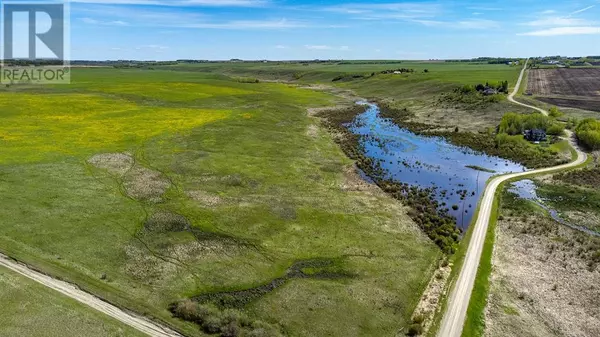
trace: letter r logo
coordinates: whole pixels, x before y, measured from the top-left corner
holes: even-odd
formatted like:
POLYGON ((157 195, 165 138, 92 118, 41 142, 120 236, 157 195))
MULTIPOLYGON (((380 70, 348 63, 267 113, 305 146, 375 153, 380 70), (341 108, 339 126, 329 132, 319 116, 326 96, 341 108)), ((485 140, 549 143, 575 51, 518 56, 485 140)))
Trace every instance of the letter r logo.
POLYGON ((3 51, 2 56, 4 60, 15 59, 27 59, 31 60, 44 59, 65 60, 66 14, 65 3, 41 3, 0 1, 2 5, 2 45, 3 51))

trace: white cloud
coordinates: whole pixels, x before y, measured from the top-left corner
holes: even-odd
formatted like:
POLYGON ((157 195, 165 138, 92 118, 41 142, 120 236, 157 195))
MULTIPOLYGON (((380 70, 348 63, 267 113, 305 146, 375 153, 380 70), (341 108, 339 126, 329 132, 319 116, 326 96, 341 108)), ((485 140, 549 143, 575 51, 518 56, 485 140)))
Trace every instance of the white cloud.
POLYGON ((307 49, 314 50, 329 50, 333 49, 333 47, 326 45, 305 45, 306 50, 307 49))
POLYGON ((365 20, 374 20, 385 19, 398 20, 424 18, 431 18, 441 14, 442 9, 441 4, 431 3, 405 2, 403 3, 360 3, 344 4, 333 6, 316 8, 317 10, 326 11, 343 14, 350 14, 355 16, 354 19, 365 20))
POLYGON ((548 29, 529 32, 517 34, 524 36, 553 36, 576 35, 600 35, 600 27, 590 26, 583 26, 579 27, 557 27, 548 29))
POLYGON ((347 51, 351 50, 349 46, 344 46, 336 47, 328 45, 305 45, 305 48, 311 50, 332 50, 347 51))
POLYGON ((591 5, 591 6, 578 10, 575 11, 569 14, 569 17, 577 14, 582 13, 589 10, 594 8, 595 7, 597 6, 595 5, 591 5))
POLYGON ((287 49, 290 47, 283 45, 278 45, 274 47, 277 49, 287 49))
POLYGON ((496 21, 481 19, 468 19, 455 22, 448 21, 426 20, 419 20, 410 20, 413 22, 421 24, 425 26, 432 27, 444 27, 450 29, 469 29, 473 30, 480 29, 491 29, 500 28, 500 24, 496 21))
POLYGON ((240 20, 221 22, 204 22, 184 24, 174 24, 173 27, 188 28, 220 29, 230 29, 234 30, 241 29, 276 29, 299 28, 315 27, 307 23, 295 21, 291 21, 284 19, 279 20, 240 20))
POLYGON ((548 27, 557 26, 584 26, 594 24, 591 22, 583 19, 559 17, 547 17, 528 22, 523 25, 534 26, 550 26, 548 27))
POLYGON ((86 24, 103 25, 126 26, 128 23, 124 21, 119 20, 105 21, 95 19, 87 17, 80 18, 80 20, 86 24))

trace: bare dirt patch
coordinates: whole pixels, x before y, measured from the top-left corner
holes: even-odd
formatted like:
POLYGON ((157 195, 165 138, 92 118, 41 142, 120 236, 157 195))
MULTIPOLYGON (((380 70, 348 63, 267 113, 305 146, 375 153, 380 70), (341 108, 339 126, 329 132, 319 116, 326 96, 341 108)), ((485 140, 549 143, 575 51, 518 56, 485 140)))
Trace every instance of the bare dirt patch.
POLYGON ((137 165, 129 171, 123 179, 123 186, 127 194, 131 197, 141 201, 145 201, 154 203, 158 203, 162 201, 162 196, 171 185, 168 179, 166 179, 160 172, 154 171, 137 165))
POLYGON ((107 170, 109 173, 120 176, 124 175, 132 168, 135 163, 134 158, 130 154, 124 153, 108 153, 106 154, 99 154, 92 157, 88 160, 88 163, 98 168, 107 170))
POLYGON ((99 154, 92 157, 88 160, 88 163, 100 169, 106 170, 110 174, 117 177, 127 195, 139 201, 158 203, 162 201, 162 196, 171 185, 170 181, 159 172, 144 167, 137 163, 132 155, 128 153, 108 153, 106 154, 99 154))
POLYGON ((203 191, 196 190, 198 191, 190 191, 186 193, 191 199, 206 207, 213 207, 218 206, 224 203, 224 200, 220 197, 218 195, 203 191))
POLYGON ((547 218, 537 217, 527 219, 510 217, 498 223, 493 261, 494 268, 490 282, 490 296, 486 314, 486 336, 600 336, 600 271, 588 253, 596 239, 560 225, 547 218))

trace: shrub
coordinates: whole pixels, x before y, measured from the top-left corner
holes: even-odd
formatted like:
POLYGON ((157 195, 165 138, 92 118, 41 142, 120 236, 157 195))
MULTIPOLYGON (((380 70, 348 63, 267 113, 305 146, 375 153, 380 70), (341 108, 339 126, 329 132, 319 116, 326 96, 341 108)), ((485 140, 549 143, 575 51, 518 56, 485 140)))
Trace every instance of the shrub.
POLYGON ((584 120, 580 122, 576 129, 576 134, 580 142, 585 146, 592 150, 600 150, 600 121, 592 118, 584 120))
POLYGON ((222 321, 220 315, 216 314, 218 315, 212 315, 205 318, 202 324, 202 327, 206 333, 217 333, 221 331, 222 321))
POLYGON ((423 327, 419 324, 413 324, 409 327, 407 335, 410 336, 417 336, 422 334, 423 332, 423 327))
POLYGON ((554 106, 549 109, 549 116, 554 118, 558 118, 563 116, 564 114, 563 112, 559 110, 556 106, 554 106))
POLYGON ((252 329, 248 333, 244 334, 244 337, 280 337, 281 334, 276 328, 269 324, 261 321, 257 321, 252 324, 252 329))
POLYGON ((243 77, 241 78, 236 78, 237 82, 242 83, 260 83, 260 81, 258 79, 254 78, 249 78, 243 77))
POLYGON ((242 330, 239 325, 234 322, 230 322, 221 328, 221 337, 237 337, 241 335, 242 330))
POLYGON ((417 314, 419 315, 415 315, 413 319, 413 323, 418 324, 422 324, 424 322, 425 318, 423 314, 417 314))
POLYGON ((559 136, 563 134, 565 129, 565 126, 557 123, 558 124, 554 124, 547 129, 547 134, 552 135, 559 136))

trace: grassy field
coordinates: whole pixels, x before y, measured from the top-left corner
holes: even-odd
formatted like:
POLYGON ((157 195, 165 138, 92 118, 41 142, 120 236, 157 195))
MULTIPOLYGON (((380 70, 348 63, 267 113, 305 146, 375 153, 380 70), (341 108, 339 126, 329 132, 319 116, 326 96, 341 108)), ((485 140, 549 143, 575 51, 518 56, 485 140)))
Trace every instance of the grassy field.
POLYGON ((111 337, 123 336, 141 337, 145 335, 128 327, 117 323, 107 316, 63 296, 7 269, 0 267, 0 300, 2 304, 0 311, 0 335, 7 336, 56 337, 73 337, 88 336, 111 337))
POLYGON ((497 125, 503 114, 509 111, 522 112, 530 111, 511 104, 505 100, 490 104, 484 104, 474 107, 440 102, 441 95, 461 86, 483 84, 487 82, 508 81, 511 88, 515 86, 521 69, 517 66, 499 65, 492 65, 484 63, 456 63, 448 62, 404 61, 404 62, 380 64, 358 64, 351 62, 303 63, 222 63, 173 65, 164 68, 172 69, 258 78, 262 80, 283 81, 302 84, 335 86, 339 88, 352 90, 363 97, 374 100, 385 100, 409 109, 415 114, 415 121, 450 126, 459 126, 464 130, 479 131, 497 125), (415 70, 414 72, 401 74, 381 74, 382 71, 402 68, 415 70), (337 77, 344 77, 339 81, 332 81, 337 77))
POLYGON ((1 251, 78 285, 112 302, 165 321, 190 335, 203 335, 197 326, 172 318, 167 309, 172 302, 200 295, 252 289, 284 276, 296 261, 311 259, 334 259, 339 273, 317 273, 317 277, 291 278, 282 286, 238 308, 255 320, 265 321, 289 336, 373 336, 392 335, 406 325, 441 253, 407 217, 405 208, 378 191, 364 186, 352 172, 351 163, 315 119, 307 115, 306 108, 340 103, 338 97, 277 83, 242 83, 222 75, 190 71, 120 69, 74 69, 71 86, 17 87, 3 88, 0 94, 0 191, 1 251))

